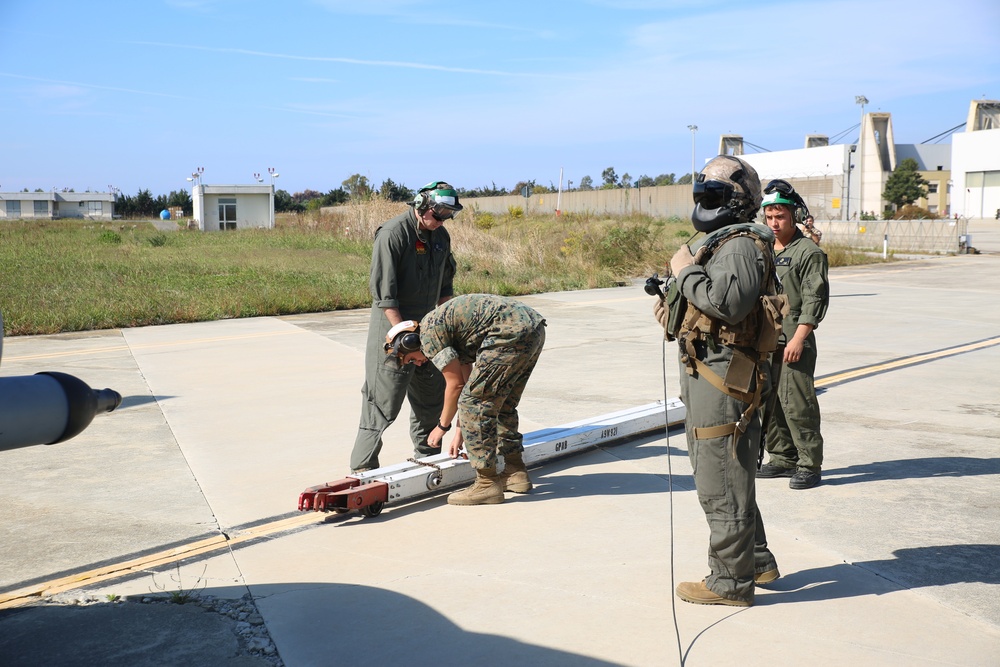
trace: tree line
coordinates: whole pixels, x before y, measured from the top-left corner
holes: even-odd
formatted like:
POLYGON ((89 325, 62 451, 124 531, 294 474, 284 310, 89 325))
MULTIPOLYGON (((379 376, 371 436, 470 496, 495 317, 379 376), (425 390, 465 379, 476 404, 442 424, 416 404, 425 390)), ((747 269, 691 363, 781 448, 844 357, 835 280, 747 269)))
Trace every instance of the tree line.
MULTIPOLYGON (((280 189, 275 191, 275 212, 303 212, 371 198, 377 196, 390 201, 401 202, 412 201, 417 191, 386 178, 379 187, 374 187, 366 176, 354 174, 342 182, 340 186, 325 193, 309 189, 292 194, 280 189)), ((172 191, 167 195, 152 196, 150 189, 141 189, 134 195, 118 194, 115 209, 117 215, 127 219, 156 217, 163 209, 180 207, 184 216, 192 216, 192 202, 190 193, 184 190, 172 191)), ((678 178, 672 173, 655 176, 642 175, 635 179, 627 172, 619 176, 612 165, 602 171, 599 185, 589 174, 581 177, 578 183, 568 179, 563 191, 593 191, 591 190, 691 184, 692 176, 689 172, 678 178)), ((918 165, 911 157, 901 161, 886 183, 883 198, 897 209, 926 196, 929 183, 917 173, 918 165)), ((475 188, 455 188, 461 198, 471 198, 522 194, 526 186, 532 194, 556 193, 559 188, 550 181, 547 186, 534 179, 518 181, 510 190, 492 184, 475 188)))

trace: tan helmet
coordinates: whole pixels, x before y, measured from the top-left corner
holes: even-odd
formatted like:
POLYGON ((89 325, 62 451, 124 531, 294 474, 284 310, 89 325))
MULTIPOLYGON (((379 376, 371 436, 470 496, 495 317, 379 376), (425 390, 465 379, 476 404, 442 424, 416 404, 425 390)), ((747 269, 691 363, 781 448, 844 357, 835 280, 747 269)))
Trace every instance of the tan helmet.
POLYGON ((693 196, 695 204, 692 221, 697 231, 710 232, 732 224, 752 222, 756 216, 761 204, 762 197, 759 177, 754 168, 744 161, 734 156, 719 155, 708 162, 698 175, 693 186, 693 196))
POLYGON ((401 362, 406 354, 421 350, 420 330, 419 323, 413 320, 406 320, 392 327, 386 335, 384 349, 387 355, 394 356, 401 362))

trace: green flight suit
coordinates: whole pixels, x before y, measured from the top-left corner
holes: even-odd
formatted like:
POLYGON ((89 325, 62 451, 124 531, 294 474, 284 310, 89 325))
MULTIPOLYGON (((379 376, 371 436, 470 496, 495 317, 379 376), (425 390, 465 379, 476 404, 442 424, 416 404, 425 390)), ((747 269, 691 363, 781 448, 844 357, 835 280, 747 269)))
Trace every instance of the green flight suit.
POLYGON ((496 468, 498 455, 505 456, 523 451, 523 437, 519 430, 518 406, 526 384, 539 358, 545 339, 545 321, 539 313, 514 299, 495 295, 474 294, 455 297, 425 316, 420 324, 421 349, 436 368, 442 369, 455 359, 462 364, 475 364, 458 400, 458 417, 470 463, 475 469, 496 468))
MULTIPOLYGON (((785 468, 800 468, 819 473, 823 462, 823 439, 820 432, 821 418, 814 382, 817 353, 815 332, 811 332, 805 341, 802 355, 798 361, 782 365, 777 381, 772 378, 776 393, 773 412, 768 424, 765 443, 770 464, 785 468)), ((825 253, 797 229, 791 240, 775 257, 776 272, 789 299, 790 311, 782 322, 782 333, 777 354, 784 353, 784 343, 792 337, 800 323, 810 324, 816 328, 825 316, 829 303, 828 261, 825 253)))
POLYGON ((382 435, 398 415, 405 397, 411 405, 410 433, 417 457, 440 453, 440 448, 427 447, 427 437, 436 425, 443 405, 444 378, 432 365, 400 367, 395 356, 387 355, 384 349, 385 337, 392 325, 384 313, 384 308, 398 308, 403 319, 418 321, 435 307, 441 298, 452 296, 455 262, 451 253, 450 236, 443 226, 433 231, 420 230, 414 208, 388 221, 376 230, 373 251, 370 279, 370 290, 373 298, 366 350, 362 409, 359 428, 350 463, 352 470, 379 468, 378 456, 382 446, 382 435))
MULTIPOLYGON (((739 421, 749 404, 720 391, 700 373, 689 374, 685 359, 686 349, 681 345, 680 379, 681 397, 686 407, 685 430, 697 494, 710 528, 708 559, 710 573, 705 579, 706 588, 727 599, 754 602, 754 575, 777 568, 775 558, 768 548, 763 521, 756 503, 755 486, 760 437, 759 410, 754 412, 745 431, 734 441, 734 435, 696 438, 696 430, 723 426, 739 421)), ((747 317, 758 302, 767 261, 752 239, 744 236, 731 239, 719 246, 703 266, 696 264, 682 269, 670 294, 669 310, 686 307, 686 299, 711 318, 735 324, 747 317)), ((694 344, 696 357, 718 376, 724 378, 733 358, 733 350, 726 345, 698 340, 694 344)), ((704 238, 690 249, 695 253, 702 244, 728 231, 724 228, 704 238)), ((774 233, 760 225, 755 225, 759 235, 772 242, 774 233)), ((750 391, 756 388, 756 377, 750 391)))

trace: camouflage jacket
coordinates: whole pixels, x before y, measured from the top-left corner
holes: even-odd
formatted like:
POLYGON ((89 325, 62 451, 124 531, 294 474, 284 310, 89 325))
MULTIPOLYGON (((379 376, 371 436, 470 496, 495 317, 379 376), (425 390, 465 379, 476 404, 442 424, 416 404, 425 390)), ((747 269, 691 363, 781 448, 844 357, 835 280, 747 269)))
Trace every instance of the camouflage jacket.
POLYGON ((456 358, 462 364, 472 364, 479 360, 497 364, 511 364, 521 355, 525 346, 524 342, 544 321, 541 315, 531 308, 513 299, 496 295, 471 294, 455 297, 426 315, 420 323, 421 350, 440 370, 456 358))

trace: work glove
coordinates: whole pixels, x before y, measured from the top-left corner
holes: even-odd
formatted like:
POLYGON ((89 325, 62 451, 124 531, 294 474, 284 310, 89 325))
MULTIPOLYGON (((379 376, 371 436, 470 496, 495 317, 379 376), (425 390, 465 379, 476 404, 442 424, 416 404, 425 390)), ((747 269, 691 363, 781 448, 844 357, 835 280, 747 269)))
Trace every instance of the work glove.
POLYGON ((700 262, 706 251, 705 247, 700 248, 697 254, 692 256, 690 248, 687 244, 683 244, 670 260, 670 264, 672 275, 679 278, 680 271, 685 268, 700 262))

